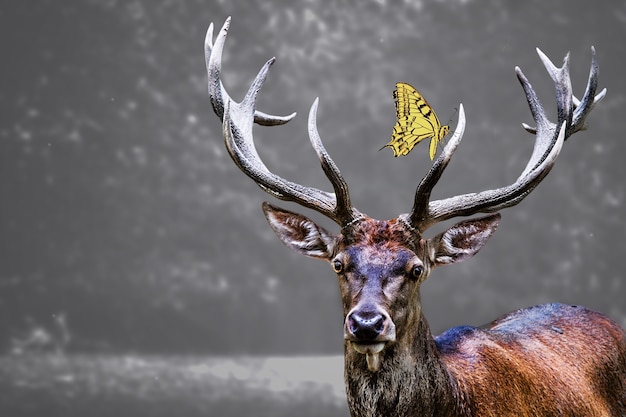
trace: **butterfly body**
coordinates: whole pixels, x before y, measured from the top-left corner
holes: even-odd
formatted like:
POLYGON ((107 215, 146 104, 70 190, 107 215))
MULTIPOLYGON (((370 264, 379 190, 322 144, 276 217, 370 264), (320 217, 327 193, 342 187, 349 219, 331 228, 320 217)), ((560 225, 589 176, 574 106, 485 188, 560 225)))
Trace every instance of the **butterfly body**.
POLYGON ((406 83, 397 83, 394 95, 396 109, 397 121, 392 132, 392 138, 384 147, 391 147, 395 156, 405 156, 422 140, 430 138, 430 148, 429 153, 431 160, 435 157, 438 143, 446 136, 449 131, 449 126, 445 125, 442 126, 437 116, 432 108, 421 94, 413 87, 406 83))

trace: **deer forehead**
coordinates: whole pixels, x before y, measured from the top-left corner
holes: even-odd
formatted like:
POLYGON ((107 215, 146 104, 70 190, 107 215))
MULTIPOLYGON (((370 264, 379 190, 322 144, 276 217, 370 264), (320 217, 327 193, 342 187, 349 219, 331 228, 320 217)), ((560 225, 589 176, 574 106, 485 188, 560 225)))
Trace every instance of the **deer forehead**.
POLYGON ((368 276, 386 276, 403 274, 410 263, 415 261, 419 239, 417 235, 396 219, 390 220, 382 220, 368 219, 361 222, 353 228, 343 233, 340 246, 339 257, 361 275, 368 276))
POLYGON ((413 249, 420 237, 413 230, 409 229, 405 223, 397 219, 387 220, 378 220, 370 218, 366 218, 343 231, 342 236, 342 242, 343 246, 361 245, 362 246, 383 246, 391 249, 405 247, 403 248, 413 249))

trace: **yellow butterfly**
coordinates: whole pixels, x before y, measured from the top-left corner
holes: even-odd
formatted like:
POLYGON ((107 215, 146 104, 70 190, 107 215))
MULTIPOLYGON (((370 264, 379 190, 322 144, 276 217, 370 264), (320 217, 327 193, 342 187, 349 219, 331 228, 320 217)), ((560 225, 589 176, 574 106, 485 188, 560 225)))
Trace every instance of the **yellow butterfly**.
POLYGON ((392 148, 395 157, 407 155, 419 142, 430 137, 430 159, 433 160, 437 150, 437 145, 445 136, 449 131, 449 125, 442 126, 437 116, 434 111, 425 99, 415 88, 408 84, 404 83, 396 83, 396 88, 394 95, 397 118, 397 122, 393 129, 391 141, 380 149, 387 147, 392 148))

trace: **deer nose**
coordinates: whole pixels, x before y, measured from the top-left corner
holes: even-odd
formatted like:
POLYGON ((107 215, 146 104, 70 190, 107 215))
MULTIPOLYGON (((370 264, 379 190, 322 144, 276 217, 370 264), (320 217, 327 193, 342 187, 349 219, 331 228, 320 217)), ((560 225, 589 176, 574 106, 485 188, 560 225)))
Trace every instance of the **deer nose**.
POLYGON ((375 341, 377 337, 383 333, 385 326, 385 316, 379 312, 372 310, 367 310, 365 311, 355 311, 350 314, 348 318, 348 327, 350 332, 357 340, 362 342, 375 341))

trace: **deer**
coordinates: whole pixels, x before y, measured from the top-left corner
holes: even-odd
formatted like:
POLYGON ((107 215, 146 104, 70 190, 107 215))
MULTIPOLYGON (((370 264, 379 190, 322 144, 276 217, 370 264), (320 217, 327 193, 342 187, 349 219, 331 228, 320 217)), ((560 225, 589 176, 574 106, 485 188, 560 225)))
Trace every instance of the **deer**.
POLYGON ((516 205, 533 191, 552 169, 565 141, 573 134, 586 128, 585 120, 595 106, 606 94, 606 88, 596 95, 599 69, 593 46, 589 78, 581 101, 573 96, 569 72, 569 52, 559 69, 538 47, 536 52, 556 86, 557 121, 550 121, 529 81, 518 67, 514 68, 536 126, 522 125, 535 139, 532 153, 521 175, 511 184, 498 188, 431 201, 430 195, 463 137, 466 121, 463 105, 459 105, 457 128, 416 189, 412 210, 389 220, 376 220, 353 207, 346 181, 324 147, 317 129, 318 98, 312 104, 308 119, 308 136, 334 192, 293 183, 271 172, 260 158, 254 144, 253 125, 276 126, 289 122, 296 115, 278 116, 256 110, 256 98, 276 58, 268 60, 258 73, 241 102, 233 101, 221 80, 221 59, 230 21, 229 16, 213 42, 213 23, 209 27, 205 40, 205 56, 208 79, 208 91, 212 108, 222 123, 222 135, 229 154, 237 167, 272 197, 294 203, 322 214, 340 226, 340 233, 329 232, 308 217, 264 202, 261 207, 272 230, 285 245, 299 254, 326 261, 337 276, 343 308, 344 374, 349 412, 355 416, 626 416, 626 332, 605 314, 580 306, 553 303, 524 308, 504 315, 483 327, 459 326, 433 336, 422 311, 420 287, 435 267, 457 263, 474 256, 495 232, 501 219, 500 210, 516 205), (458 217, 468 217, 431 238, 423 235, 434 224, 458 217), (469 218, 482 212, 483 217, 469 218))

